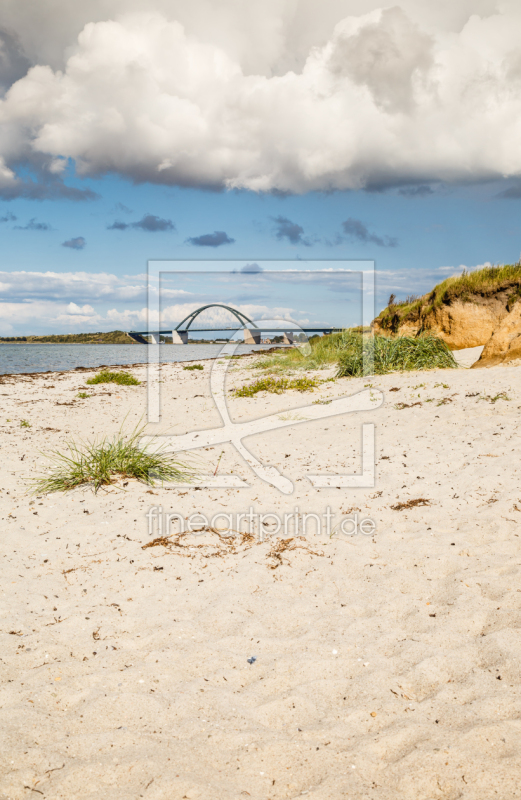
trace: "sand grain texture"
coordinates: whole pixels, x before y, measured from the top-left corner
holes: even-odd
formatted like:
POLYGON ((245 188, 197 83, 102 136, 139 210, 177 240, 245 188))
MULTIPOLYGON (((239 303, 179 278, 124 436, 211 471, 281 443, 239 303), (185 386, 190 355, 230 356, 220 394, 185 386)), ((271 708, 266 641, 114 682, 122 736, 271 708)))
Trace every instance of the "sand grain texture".
MULTIPOLYGON (((250 489, 152 489, 136 483, 106 491, 77 490, 66 495, 28 496, 26 487, 46 462, 39 451, 62 446, 66 438, 116 432, 122 423, 131 428, 145 411, 146 387, 88 386, 89 400, 77 399, 88 373, 2 379, 0 524, 2 531, 0 743, 0 798, 147 800, 267 798, 446 800, 518 797, 521 774, 521 637, 519 411, 521 404, 521 371, 513 365, 483 370, 451 370, 383 376, 370 381, 385 394, 385 404, 371 415, 338 416, 252 437, 247 444, 258 458, 279 468, 294 481, 294 493, 287 498, 255 477, 230 445, 199 453, 210 472, 224 448, 219 471, 241 475, 250 489), (185 515, 198 512, 288 511, 354 513, 372 517, 378 526, 375 535, 332 538, 311 534, 274 558, 277 541, 241 542, 230 553, 213 534, 193 538, 186 549, 142 546, 152 541, 145 514, 153 504, 185 515), (376 422, 377 483, 374 489, 313 490, 305 474, 358 471, 361 421, 376 422), (391 506, 426 497, 430 504, 396 510, 391 506)), ((157 430, 179 433, 220 424, 208 390, 208 368, 195 374, 171 364, 163 370, 163 421, 157 430)), ((311 394, 262 395, 228 401, 235 421, 276 412, 305 416, 305 404, 361 390, 368 381, 340 379, 311 394)), ((254 378, 242 360, 229 375, 229 388, 254 378)), ((146 380, 146 368, 133 368, 134 375, 146 380)))

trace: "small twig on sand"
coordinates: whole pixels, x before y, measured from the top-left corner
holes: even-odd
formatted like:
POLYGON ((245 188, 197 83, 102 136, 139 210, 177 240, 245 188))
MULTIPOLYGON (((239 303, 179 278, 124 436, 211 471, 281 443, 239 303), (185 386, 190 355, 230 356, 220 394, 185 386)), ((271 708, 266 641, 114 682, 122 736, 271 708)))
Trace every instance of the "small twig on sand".
POLYGON ((219 466, 220 462, 225 451, 223 450, 220 455, 218 459, 217 464, 215 470, 213 474, 215 476, 217 473, 219 466))

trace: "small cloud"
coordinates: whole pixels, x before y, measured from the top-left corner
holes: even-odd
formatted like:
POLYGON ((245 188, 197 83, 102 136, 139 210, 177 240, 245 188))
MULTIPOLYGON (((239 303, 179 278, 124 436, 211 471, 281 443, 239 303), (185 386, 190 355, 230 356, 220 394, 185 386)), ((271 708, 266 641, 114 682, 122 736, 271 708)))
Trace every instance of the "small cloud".
POLYGON ((117 220, 112 223, 112 225, 107 226, 108 231, 109 230, 125 230, 130 227, 130 225, 121 221, 117 220))
POLYGON ((110 230, 140 229, 149 232, 157 232, 174 231, 176 228, 174 223, 168 219, 163 219, 155 215, 148 214, 143 216, 141 220, 131 223, 127 223, 117 220, 111 225, 106 227, 110 230))
POLYGON ((82 307, 73 302, 70 302, 67 307, 67 313, 71 315, 77 315, 90 316, 95 314, 93 307, 87 304, 82 307))
POLYGON ((428 185, 419 185, 417 186, 404 187, 398 190, 399 194, 406 197, 422 197, 434 194, 434 190, 428 185))
POLYGON ((8 222, 17 220, 17 218, 12 212, 8 211, 5 216, 1 217, 0 218, 0 223, 8 222))
POLYGON ((73 238, 62 243, 62 246, 65 247, 77 250, 81 250, 85 248, 86 244, 85 238, 80 236, 80 237, 73 238))
POLYGON ((15 230, 25 230, 44 231, 48 231, 53 229, 49 224, 41 222, 37 222, 35 218, 32 218, 27 224, 26 226, 15 226, 15 230))
POLYGON ((195 246, 208 247, 218 247, 225 244, 232 244, 236 240, 228 236, 226 232, 222 231, 214 231, 213 233, 201 235, 197 237, 190 237, 185 241, 195 246))
POLYGON ((123 213, 132 213, 132 210, 122 203, 118 202, 115 206, 115 209, 122 212, 123 213))
POLYGON ((272 218, 277 227, 275 235, 278 240, 287 239, 292 244, 298 244, 306 246, 306 247, 311 246, 311 242, 303 236, 304 230, 301 226, 282 216, 272 218))
POLYGON ((241 268, 240 272, 243 273, 250 274, 254 274, 258 273, 263 272, 263 268, 261 267, 256 263, 250 263, 252 264, 248 264, 241 268))
POLYGON ((494 196, 497 198, 502 199, 521 199, 521 184, 517 184, 512 186, 494 196))
POLYGON ((386 236, 382 237, 370 232, 366 225, 360 220, 354 218, 350 218, 342 223, 342 228, 345 235, 352 241, 357 241, 366 244, 374 244, 380 247, 396 247, 398 242, 397 238, 386 236))
POLYGON ((141 220, 135 223, 131 223, 131 227, 151 232, 167 231, 171 231, 175 230, 175 225, 171 220, 159 218, 158 216, 149 214, 144 216, 141 220))

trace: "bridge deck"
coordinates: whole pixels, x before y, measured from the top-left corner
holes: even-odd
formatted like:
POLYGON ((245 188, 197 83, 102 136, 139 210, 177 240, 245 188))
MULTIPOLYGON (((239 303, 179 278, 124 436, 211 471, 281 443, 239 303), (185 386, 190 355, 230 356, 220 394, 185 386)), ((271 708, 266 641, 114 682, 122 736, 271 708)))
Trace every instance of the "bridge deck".
MULTIPOLYGON (((258 330, 272 333, 281 332, 279 333, 290 332, 296 333, 303 332, 340 332, 343 328, 329 327, 301 327, 294 329, 288 326, 279 328, 270 327, 268 328, 261 328, 256 325, 255 330, 258 330)), ((188 328, 189 333, 212 333, 234 331, 242 330, 243 326, 228 328, 223 327, 217 328, 206 328, 200 329, 188 328)), ((135 334, 144 336, 149 334, 172 335, 172 330, 176 330, 174 327, 168 329, 160 330, 134 331, 129 331, 128 334, 135 334)))

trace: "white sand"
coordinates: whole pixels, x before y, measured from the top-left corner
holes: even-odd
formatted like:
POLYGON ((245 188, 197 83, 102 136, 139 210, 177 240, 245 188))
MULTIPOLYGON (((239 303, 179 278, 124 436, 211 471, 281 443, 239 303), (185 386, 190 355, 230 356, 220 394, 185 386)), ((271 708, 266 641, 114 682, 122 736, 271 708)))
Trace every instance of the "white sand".
POLYGON ((485 346, 478 346, 471 348, 467 348, 453 352, 455 359, 460 366, 468 368, 478 361, 485 346))
MULTIPOLYGON (((66 495, 29 497, 26 487, 45 462, 39 451, 61 446, 71 435, 113 434, 124 421, 129 429, 145 411, 146 387, 92 387, 90 400, 74 399, 90 372, 3 380, 0 426, 3 475, 0 520, 2 526, 0 760, 0 799, 42 797, 74 800, 269 798, 450 800, 518 797, 521 774, 520 644, 521 640, 519 409, 521 405, 521 371, 516 366, 387 376, 370 381, 385 392, 385 404, 371 415, 339 416, 257 436, 247 444, 262 461, 277 466, 296 483, 289 498, 257 479, 230 445, 201 453, 212 472, 223 449, 220 473, 236 473, 251 483, 248 490, 153 489, 131 481, 124 492, 77 490, 66 495), (174 553, 161 546, 141 549, 150 540, 145 513, 153 504, 181 513, 227 511, 323 511, 328 504, 337 515, 355 509, 376 520, 376 535, 335 538, 308 536, 302 547, 272 557, 273 539, 212 558, 207 547, 174 553), (353 472, 359 470, 361 421, 376 422, 377 483, 374 489, 314 490, 305 476, 310 472, 353 472), (432 504, 398 512, 391 505, 423 497, 432 504), (487 401, 503 391, 509 400, 487 401)), ((183 371, 179 364, 163 369, 164 424, 176 433, 220 424, 208 392, 208 362, 203 373, 183 371)), ((367 381, 342 379, 308 395, 294 393, 229 400, 235 421, 293 408, 360 390, 367 381)), ((231 384, 252 378, 242 363, 231 384)), ((147 376, 143 367, 132 369, 139 378, 147 376)), ((193 541, 210 543, 209 534, 193 541)))

